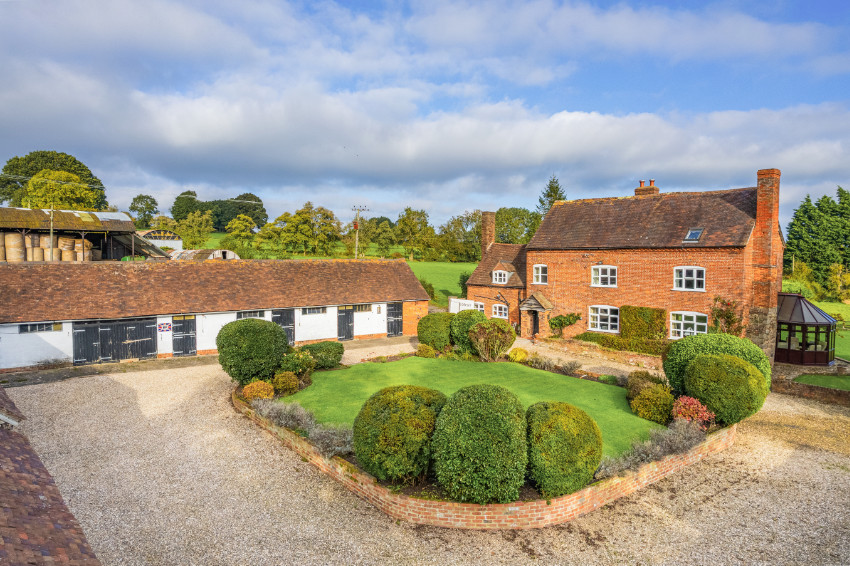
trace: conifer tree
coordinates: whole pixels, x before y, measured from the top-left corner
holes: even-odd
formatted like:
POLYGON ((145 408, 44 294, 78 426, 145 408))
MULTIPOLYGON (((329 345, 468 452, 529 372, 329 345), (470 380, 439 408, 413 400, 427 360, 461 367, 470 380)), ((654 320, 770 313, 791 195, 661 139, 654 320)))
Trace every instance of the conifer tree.
POLYGON ((546 186, 543 190, 538 200, 537 212, 542 216, 545 216, 554 203, 559 200, 566 200, 566 195, 564 191, 560 186, 558 178, 553 173, 546 186))

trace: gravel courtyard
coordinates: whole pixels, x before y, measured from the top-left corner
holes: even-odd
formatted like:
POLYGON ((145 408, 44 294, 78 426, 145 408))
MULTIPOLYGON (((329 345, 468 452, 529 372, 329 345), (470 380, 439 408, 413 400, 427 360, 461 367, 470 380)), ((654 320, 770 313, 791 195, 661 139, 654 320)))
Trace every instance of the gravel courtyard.
POLYGON ((103 564, 259 565, 275 564, 850 564, 850 410, 772 393, 763 411, 740 426, 736 446, 658 484, 569 524, 538 531, 462 532, 395 522, 335 484, 232 409, 229 402, 230 380, 216 365, 94 376, 8 389, 8 393, 28 419, 21 428, 44 461, 103 564))

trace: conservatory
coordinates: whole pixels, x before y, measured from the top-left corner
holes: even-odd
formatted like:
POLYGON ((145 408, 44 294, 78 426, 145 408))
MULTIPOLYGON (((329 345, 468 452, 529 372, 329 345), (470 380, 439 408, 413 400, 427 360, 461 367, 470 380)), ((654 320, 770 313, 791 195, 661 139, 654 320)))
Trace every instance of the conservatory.
POLYGON ((822 310, 798 294, 779 293, 777 320, 777 333, 775 355, 775 361, 803 365, 829 365, 833 363, 835 355, 836 321, 822 310))

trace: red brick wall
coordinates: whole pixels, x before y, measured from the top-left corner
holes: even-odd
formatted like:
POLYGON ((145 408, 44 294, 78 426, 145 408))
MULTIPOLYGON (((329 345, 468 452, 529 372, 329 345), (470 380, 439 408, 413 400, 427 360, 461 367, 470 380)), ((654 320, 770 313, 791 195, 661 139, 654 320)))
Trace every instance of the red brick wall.
POLYGON ((392 517, 413 523, 443 527, 484 530, 541 528, 567 522, 632 493, 732 445, 736 435, 736 425, 711 434, 702 444, 683 454, 669 456, 659 461, 647 464, 635 472, 597 482, 575 493, 549 500, 484 505, 417 499, 394 493, 377 483, 375 479, 341 458, 326 459, 306 440, 293 432, 273 425, 257 415, 233 394, 232 398, 235 406, 250 418, 276 435, 288 447, 352 492, 392 517))
POLYGON ((428 314, 428 301, 407 301, 403 303, 403 334, 406 336, 416 336, 418 333, 418 326, 419 320, 428 314))
POLYGON ((513 324, 518 324, 520 320, 519 304, 525 297, 523 289, 511 288, 500 288, 480 286, 468 286, 467 293, 467 298, 484 304, 484 313, 488 318, 492 318, 492 309, 494 304, 504 304, 504 302, 496 299, 496 295, 500 293, 508 302, 508 321, 513 324))

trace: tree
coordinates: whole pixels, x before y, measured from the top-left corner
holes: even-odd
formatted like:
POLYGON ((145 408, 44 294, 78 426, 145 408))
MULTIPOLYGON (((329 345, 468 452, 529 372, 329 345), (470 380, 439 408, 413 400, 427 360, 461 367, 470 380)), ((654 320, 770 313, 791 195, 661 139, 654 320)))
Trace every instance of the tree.
POLYGON ((199 209, 200 202, 195 191, 189 190, 183 192, 176 197, 171 209, 172 218, 179 222, 183 220, 191 213, 199 209))
POLYGON ((396 223, 395 232, 397 243, 403 246, 407 255, 413 260, 414 252, 419 251, 421 252, 426 242, 432 239, 434 231, 428 222, 428 214, 423 210, 415 210, 410 207, 406 207, 401 215, 400 214, 396 223))
POLYGON ((151 227, 155 229, 168 230, 172 231, 176 233, 178 228, 178 223, 170 217, 162 215, 160 215, 153 218, 151 222, 151 227))
POLYGON ((80 177, 74 174, 62 171, 48 170, 43 170, 29 179, 22 192, 17 193, 22 197, 21 203, 24 207, 35 208, 48 208, 78 210, 97 210, 99 199, 98 192, 86 185, 81 183, 80 177))
POLYGON ((265 223, 260 229, 254 237, 253 242, 254 248, 259 251, 262 257, 268 257, 278 259, 283 259, 285 255, 285 248, 282 241, 282 228, 275 223, 265 223))
POLYGON ((183 240, 185 249, 199 249, 205 244, 209 236, 213 231, 212 216, 211 211, 194 211, 179 222, 176 230, 183 240))
POLYGON ((254 231, 256 225, 251 217, 240 214, 228 223, 226 230, 228 234, 221 242, 223 247, 227 249, 234 249, 240 256, 247 257, 252 254, 250 248, 254 238, 254 231))
POLYGON ((481 210, 467 211, 460 215, 453 217, 440 228, 440 248, 449 261, 471 262, 480 260, 481 243, 480 239, 481 227, 481 210))
POLYGON ((378 225, 375 233, 374 238, 379 253, 381 257, 385 257, 388 255, 391 248, 395 243, 395 235, 389 221, 385 220, 378 225))
POLYGON ((129 210, 136 215, 135 220, 135 224, 137 228, 145 228, 149 227, 154 216, 159 213, 157 201, 151 195, 139 194, 132 201, 129 210))
POLYGON ((89 210, 104 210, 108 206, 103 185, 99 179, 91 173, 90 169, 76 158, 68 154, 54 151, 33 151, 23 157, 15 156, 8 160, 4 166, 0 178, 0 203, 8 201, 11 206, 21 206, 23 202, 24 192, 28 180, 44 170, 59 171, 73 174, 80 178, 78 182, 88 186, 88 189, 94 192, 95 196, 94 204, 89 210))
POLYGON ((538 200, 537 212, 542 216, 546 214, 555 202, 561 200, 566 200, 566 195, 560 185, 557 177, 553 173, 546 186, 543 190, 538 200))
POLYGON ((284 213, 274 223, 282 228, 281 237, 286 249, 294 253, 301 253, 305 255, 309 253, 319 254, 327 256, 331 255, 335 245, 340 239, 341 224, 336 218, 333 212, 323 207, 316 207, 309 201, 294 214, 284 213))
POLYGON ((830 266, 837 263, 850 269, 850 208, 850 194, 839 186, 837 202, 825 195, 813 204, 808 194, 795 211, 787 230, 787 239, 784 258, 785 271, 789 273, 796 262, 805 262, 812 271, 814 280, 822 286, 827 287, 827 280, 830 274, 830 266))
POLYGON ((541 221, 541 217, 540 213, 523 208, 506 208, 504 207, 497 210, 495 217, 496 231, 496 241, 500 243, 517 244, 524 244, 528 243, 535 233, 541 221))
POLYGON ((844 300, 850 297, 850 272, 845 266, 840 263, 833 263, 829 268, 825 286, 830 297, 840 300, 844 300))

